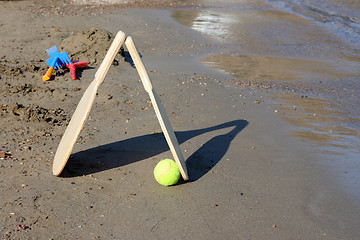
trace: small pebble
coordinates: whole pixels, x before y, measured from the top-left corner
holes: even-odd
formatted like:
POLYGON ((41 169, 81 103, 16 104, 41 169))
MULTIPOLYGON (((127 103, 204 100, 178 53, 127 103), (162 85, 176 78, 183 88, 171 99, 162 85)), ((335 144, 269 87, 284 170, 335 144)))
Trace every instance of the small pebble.
POLYGON ((23 224, 17 224, 16 226, 18 230, 22 230, 26 229, 26 226, 23 224))

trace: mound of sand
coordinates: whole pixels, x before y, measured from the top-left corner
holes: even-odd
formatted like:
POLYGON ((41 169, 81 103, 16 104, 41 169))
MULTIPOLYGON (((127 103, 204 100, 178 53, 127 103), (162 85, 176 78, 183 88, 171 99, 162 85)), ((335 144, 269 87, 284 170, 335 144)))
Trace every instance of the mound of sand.
MULTIPOLYGON (((72 35, 64 39, 60 46, 62 50, 67 52, 69 56, 72 61, 86 61, 89 65, 93 65, 97 66, 100 65, 106 54, 114 38, 114 35, 106 30, 94 28, 83 30, 76 32, 72 35)), ((117 55, 115 58, 115 64, 120 61, 124 61, 123 49, 120 50, 122 55, 117 55)))

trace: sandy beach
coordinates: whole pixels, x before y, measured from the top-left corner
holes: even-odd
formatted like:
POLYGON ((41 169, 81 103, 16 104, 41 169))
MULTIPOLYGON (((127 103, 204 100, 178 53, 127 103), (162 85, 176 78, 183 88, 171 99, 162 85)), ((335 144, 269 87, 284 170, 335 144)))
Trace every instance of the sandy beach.
MULTIPOLYGON (((323 162, 322 157, 309 143, 288 133, 293 128, 284 117, 279 117, 278 111, 286 111, 273 106, 274 92, 280 94, 292 86, 270 88, 268 82, 249 83, 255 71, 251 63, 257 57, 237 58, 233 61, 220 58, 225 48, 219 43, 188 27, 174 16, 180 8, 195 11, 209 6, 197 1, 189 2, 151 1, 112 6, 81 6, 62 1, 53 6, 50 1, 0 1, 0 118, 0 236, 4 239, 281 239, 358 239, 360 219, 359 198, 344 188, 331 167, 323 162), (95 102, 63 174, 59 177, 52 176, 52 164, 57 147, 79 101, 91 81, 117 31, 122 31, 133 39, 169 117, 183 152, 189 172, 190 181, 167 187, 159 185, 153 177, 153 169, 161 159, 172 158, 148 95, 144 89, 126 48, 118 54, 98 92, 95 102), (67 52, 73 61, 87 61, 90 67, 77 71, 78 80, 72 80, 67 69, 55 70, 52 80, 43 82, 41 78, 47 69, 45 50, 55 45, 67 52), (217 70, 221 64, 231 67, 231 62, 239 75, 248 69, 245 81, 240 83, 238 78, 217 70), (213 69, 202 62, 217 62, 213 69), (249 65, 237 65, 240 58, 249 65)), ((258 69, 275 69, 274 62, 265 57, 258 69)), ((243 35, 245 49, 255 48, 258 43, 243 35)), ((293 75, 283 75, 275 71, 278 78, 289 78, 293 75)), ((287 64, 295 69, 297 60, 287 64)))

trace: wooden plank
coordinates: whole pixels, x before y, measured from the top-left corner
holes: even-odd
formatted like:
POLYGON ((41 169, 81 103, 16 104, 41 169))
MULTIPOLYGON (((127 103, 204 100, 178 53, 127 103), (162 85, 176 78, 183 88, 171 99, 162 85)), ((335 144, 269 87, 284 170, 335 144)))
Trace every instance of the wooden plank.
POLYGON ((163 106, 156 92, 153 87, 150 79, 145 68, 141 59, 138 53, 131 37, 126 37, 125 44, 129 52, 137 70, 145 89, 149 95, 157 117, 165 137, 175 161, 179 168, 182 176, 185 181, 189 180, 186 164, 178 142, 170 122, 163 106))
POLYGON ((95 75, 95 78, 86 90, 81 99, 73 115, 57 149, 54 160, 53 165, 53 175, 59 176, 63 170, 66 164, 74 146, 78 137, 78 136, 82 129, 89 114, 91 109, 98 89, 100 85, 103 81, 116 55, 119 51, 121 46, 125 40, 125 35, 123 32, 119 31, 116 36, 111 45, 101 65, 95 75))

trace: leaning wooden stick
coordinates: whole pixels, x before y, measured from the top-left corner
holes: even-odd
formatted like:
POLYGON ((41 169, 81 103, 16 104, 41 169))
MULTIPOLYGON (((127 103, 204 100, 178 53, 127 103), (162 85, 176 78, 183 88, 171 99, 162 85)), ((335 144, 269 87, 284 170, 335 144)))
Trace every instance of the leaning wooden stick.
POLYGON ((178 142, 170 122, 158 96, 155 90, 153 89, 151 81, 149 77, 141 59, 136 49, 131 37, 127 37, 125 41, 126 46, 129 52, 144 86, 145 90, 148 92, 162 130, 164 134, 173 156, 180 170, 182 176, 185 181, 189 179, 187 170, 185 162, 178 142))
POLYGON ((66 164, 74 146, 79 134, 82 129, 89 114, 96 95, 98 89, 100 85, 103 81, 116 55, 119 51, 121 46, 125 40, 125 35, 123 32, 119 31, 116 36, 111 45, 101 65, 95 75, 95 78, 90 85, 86 90, 81 99, 63 136, 56 152, 53 164, 53 174, 57 176, 61 174, 66 164))

